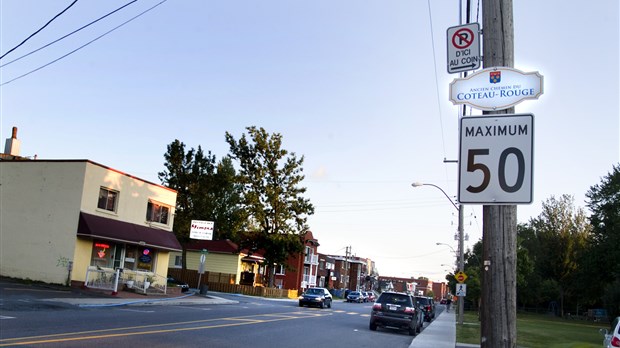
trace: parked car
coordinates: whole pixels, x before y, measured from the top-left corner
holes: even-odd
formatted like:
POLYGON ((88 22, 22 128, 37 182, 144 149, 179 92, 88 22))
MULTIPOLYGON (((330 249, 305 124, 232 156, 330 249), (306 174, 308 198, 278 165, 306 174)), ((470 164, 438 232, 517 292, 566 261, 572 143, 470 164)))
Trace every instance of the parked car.
POLYGON ((365 292, 365 293, 367 300, 366 302, 374 302, 376 299, 376 295, 371 291, 370 291, 365 292))
POLYGON ((333 300, 332 296, 328 290, 324 288, 308 288, 299 298, 299 306, 302 307, 305 305, 310 306, 316 306, 320 308, 331 308, 332 300, 333 300))
POLYGON ((362 302, 368 302, 368 297, 364 291, 360 291, 361 296, 362 298, 362 302))
POLYGON ((189 285, 186 283, 176 279, 174 277, 168 276, 167 279, 167 285, 170 286, 175 286, 180 287, 182 292, 187 292, 189 289, 189 285))
POLYGON ((409 335, 414 336, 421 332, 423 325, 421 308, 417 306, 414 297, 406 293, 396 292, 383 292, 373 305, 370 318, 369 329, 373 331, 377 331, 377 327, 388 328, 406 329, 409 335))
POLYGON ((609 348, 620 347, 620 317, 617 317, 612 321, 609 332, 607 329, 600 329, 599 331, 604 337, 603 348, 609 348))
POLYGON ((346 301, 349 302, 354 302, 361 303, 365 301, 365 297, 364 296, 361 292, 357 291, 351 291, 347 296, 346 301))
POLYGON ((415 298, 416 302, 423 306, 424 312, 424 320, 429 322, 433 320, 435 317, 435 304, 433 299, 429 297, 421 296, 416 296, 415 298))

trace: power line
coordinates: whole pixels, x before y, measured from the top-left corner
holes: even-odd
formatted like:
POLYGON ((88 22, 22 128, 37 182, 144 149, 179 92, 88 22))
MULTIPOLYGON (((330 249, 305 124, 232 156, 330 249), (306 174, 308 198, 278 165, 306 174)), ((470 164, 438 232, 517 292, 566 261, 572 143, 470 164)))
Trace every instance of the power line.
POLYGON ((437 73, 436 57, 434 39, 433 25, 431 7, 430 0, 427 0, 429 15, 430 28, 431 36, 431 40, 433 56, 434 71, 436 86, 436 91, 438 108, 440 125, 441 131, 443 152, 444 154, 444 158, 446 158, 446 152, 444 134, 441 107, 437 73))
POLYGON ((0 68, 22 59, 47 47, 48 47, 64 39, 69 36, 70 36, 95 23, 107 17, 139 0, 134 0, 130 2, 103 16, 77 29, 70 33, 65 35, 60 38, 49 43, 39 48, 19 57, 0 66, 0 68))
POLYGON ((68 53, 46 64, 17 77, 14 78, 6 82, 0 84, 0 86, 3 86, 14 81, 29 75, 50 65, 66 57, 87 46, 119 28, 141 16, 167 1, 168 0, 162 0, 162 1, 146 10, 128 20, 108 31, 92 40, 68 53))
POLYGON ((51 19, 42 27, 22 41, 21 43, 11 49, 0 57, 0 59, 4 58, 5 56, 19 47, 50 24, 54 20, 65 12, 77 2, 79 0, 74 0, 70 5, 61 12, 56 15, 51 19))

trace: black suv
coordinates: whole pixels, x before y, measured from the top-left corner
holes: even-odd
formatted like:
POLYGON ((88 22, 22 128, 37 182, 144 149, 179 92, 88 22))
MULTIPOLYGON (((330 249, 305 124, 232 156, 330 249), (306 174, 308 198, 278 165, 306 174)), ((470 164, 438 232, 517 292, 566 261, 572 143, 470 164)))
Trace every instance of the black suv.
POLYGON ((414 336, 421 331, 423 324, 420 308, 415 305, 415 299, 410 295, 406 293, 394 292, 383 292, 378 298, 373 305, 370 319, 369 328, 374 331, 379 327, 389 328, 404 329, 408 331, 409 335, 414 336))
POLYGON ((301 307, 305 305, 312 306, 316 306, 322 308, 326 307, 331 308, 332 296, 327 289, 323 288, 308 288, 299 298, 299 306, 301 307))
POLYGON ((415 299, 417 303, 423 307, 424 311, 424 320, 429 322, 433 320, 435 317, 435 305, 434 301, 431 297, 417 296, 416 295, 415 299))

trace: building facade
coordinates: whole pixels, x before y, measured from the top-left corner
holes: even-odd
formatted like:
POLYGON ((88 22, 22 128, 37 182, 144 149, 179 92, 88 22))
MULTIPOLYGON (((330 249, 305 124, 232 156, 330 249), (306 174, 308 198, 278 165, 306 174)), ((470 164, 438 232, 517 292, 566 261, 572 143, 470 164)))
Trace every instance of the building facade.
MULTIPOLYGON (((263 279, 262 275, 264 259, 261 255, 254 253, 250 253, 246 250, 240 250, 237 244, 227 239, 225 240, 196 240, 185 245, 186 269, 191 270, 200 271, 202 262, 202 268, 203 272, 209 272, 214 277, 218 277, 218 275, 230 275, 228 282, 232 284, 249 285, 254 286, 263 285, 263 279), (201 261, 204 254, 204 262, 201 261)), ((182 269, 182 252, 171 252, 169 267, 182 269)), ((214 280, 212 281, 223 282, 220 280, 214 280)))
POLYGON ((307 231, 303 236, 304 251, 299 254, 290 256, 287 261, 287 265, 279 265, 275 266, 275 275, 274 279, 276 287, 284 289, 295 290, 303 290, 309 287, 313 287, 317 286, 317 279, 319 260, 318 248, 319 244, 317 239, 315 239, 311 231, 307 231))
POLYGON ((181 251, 180 244, 172 232, 177 192, 173 190, 88 160, 35 160, 11 159, 0 161, 0 256, 0 274, 4 276, 58 284, 83 284, 90 269, 124 270, 128 272, 138 272, 166 279, 170 252, 181 251))
POLYGON ((316 286, 323 287, 329 289, 334 289, 334 282, 337 278, 335 275, 335 259, 327 255, 319 253, 319 264, 317 277, 318 285, 316 286))

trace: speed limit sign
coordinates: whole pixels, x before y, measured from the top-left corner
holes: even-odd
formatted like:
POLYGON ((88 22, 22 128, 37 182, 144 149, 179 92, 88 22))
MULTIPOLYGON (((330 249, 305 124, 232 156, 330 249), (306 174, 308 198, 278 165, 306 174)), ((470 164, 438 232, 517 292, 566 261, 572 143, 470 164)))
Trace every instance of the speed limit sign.
POLYGON ((533 135, 534 129, 533 114, 518 114, 516 115, 493 115, 466 117, 462 117, 460 121, 459 179, 458 198, 459 203, 484 204, 528 204, 532 202, 533 178, 533 135))

